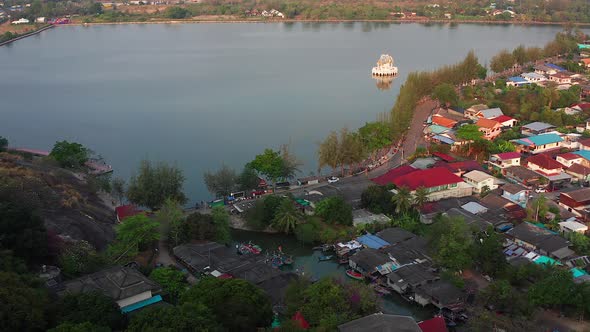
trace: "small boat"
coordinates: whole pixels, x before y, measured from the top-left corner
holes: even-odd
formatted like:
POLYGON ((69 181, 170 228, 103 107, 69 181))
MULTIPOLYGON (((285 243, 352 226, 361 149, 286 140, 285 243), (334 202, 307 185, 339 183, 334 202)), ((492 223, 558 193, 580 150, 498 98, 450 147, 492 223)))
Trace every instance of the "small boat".
POLYGON ((360 280, 364 280, 364 278, 362 274, 356 271, 349 269, 350 270, 346 270, 346 275, 351 278, 353 279, 360 280))
POLYGON ((285 257, 287 256, 283 257, 283 265, 291 265, 293 264, 293 260, 292 257, 285 257))
POLYGON ((323 255, 323 256, 318 257, 318 261, 327 261, 332 259, 333 257, 333 255, 326 255, 328 256, 323 255))
POLYGON ((242 244, 237 245, 238 253, 243 255, 248 254, 252 254, 257 255, 261 253, 262 252, 262 248, 260 246, 252 244, 253 243, 242 243, 242 244))
POLYGON ((373 287, 375 291, 381 294, 386 295, 390 295, 391 293, 392 292, 388 289, 380 285, 376 285, 373 287))
POLYGON ((340 258, 338 262, 340 262, 338 263, 342 265, 346 264, 349 264, 349 259, 347 258, 340 258))

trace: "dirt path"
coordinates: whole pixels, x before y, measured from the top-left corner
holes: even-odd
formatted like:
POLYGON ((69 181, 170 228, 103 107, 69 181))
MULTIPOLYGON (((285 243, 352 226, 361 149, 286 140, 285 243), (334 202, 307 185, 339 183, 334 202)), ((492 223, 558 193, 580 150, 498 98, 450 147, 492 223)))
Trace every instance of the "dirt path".
POLYGON ((551 332, 555 331, 564 332, 584 332, 590 330, 590 323, 586 321, 581 321, 569 318, 563 317, 559 317, 559 314, 553 311, 545 310, 541 310, 535 315, 534 319, 535 325, 539 327, 539 331, 546 331, 551 332))

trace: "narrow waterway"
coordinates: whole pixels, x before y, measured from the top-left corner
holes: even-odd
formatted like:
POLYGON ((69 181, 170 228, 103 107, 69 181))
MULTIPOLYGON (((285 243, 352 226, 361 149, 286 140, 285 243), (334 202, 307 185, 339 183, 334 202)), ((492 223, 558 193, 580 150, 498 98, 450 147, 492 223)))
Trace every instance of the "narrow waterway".
MULTIPOLYGON (((360 282, 346 277, 345 272, 347 265, 340 265, 335 261, 319 261, 318 258, 323 254, 318 251, 313 251, 311 246, 305 245, 298 241, 292 236, 288 236, 281 234, 270 234, 238 230, 232 230, 232 236, 234 241, 239 242, 246 242, 250 241, 261 246, 265 252, 269 252, 277 251, 280 245, 285 253, 293 256, 294 264, 290 267, 280 267, 286 271, 290 270, 302 273, 312 279, 326 277, 334 277, 346 282, 360 282)), ((379 298, 381 309, 384 313, 412 316, 418 321, 431 318, 436 311, 433 306, 424 308, 420 306, 409 303, 396 294, 386 296, 380 296, 379 298)))

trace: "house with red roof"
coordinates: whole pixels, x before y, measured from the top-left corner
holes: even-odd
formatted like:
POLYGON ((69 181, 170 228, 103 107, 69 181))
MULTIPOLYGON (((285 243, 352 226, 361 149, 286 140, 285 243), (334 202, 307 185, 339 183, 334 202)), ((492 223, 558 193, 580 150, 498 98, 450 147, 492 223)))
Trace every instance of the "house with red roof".
POLYGON ((568 168, 565 172, 570 175, 574 178, 580 181, 585 182, 590 181, 590 167, 587 167, 581 164, 573 164, 572 166, 568 168))
POLYGON ((526 167, 540 174, 549 176, 561 174, 563 171, 563 165, 545 154, 539 154, 527 158, 525 163, 526 167))
POLYGON ((590 150, 590 139, 583 139, 585 140, 581 140, 578 142, 580 147, 580 150, 590 150))
POLYGON ((461 176, 466 173, 475 170, 483 171, 482 167, 477 161, 473 160, 464 161, 449 163, 440 161, 435 163, 433 167, 443 167, 448 169, 456 175, 461 176))
POLYGON ((423 332, 448 332, 444 318, 441 316, 436 316, 432 318, 418 323, 418 325, 422 331, 423 332))
POLYGON ((139 214, 143 214, 145 212, 140 210, 134 205, 130 204, 128 205, 124 205, 116 207, 115 209, 117 221, 120 223, 121 222, 126 218, 134 216, 139 214))
POLYGON ((570 167, 575 164, 580 164, 582 163, 584 159, 582 156, 569 152, 567 153, 561 154, 556 156, 556 160, 560 163, 565 167, 570 167))
POLYGON ((504 170, 509 167, 516 166, 521 166, 521 154, 517 152, 506 152, 504 153, 494 154, 490 156, 490 160, 488 161, 488 165, 493 166, 491 167, 500 171, 504 174, 504 170))
POLYGON ((488 140, 492 140, 496 138, 502 131, 502 126, 499 122, 489 119, 481 118, 480 117, 475 124, 483 134, 483 138, 487 139, 488 140))
POLYGON ((464 197, 472 195, 473 188, 452 172, 448 168, 442 167, 435 167, 430 169, 418 170, 398 177, 392 181, 398 187, 406 187, 413 193, 419 188, 426 188, 430 194, 428 196, 430 201, 436 201, 444 198, 459 197, 464 197))
POLYGON ((390 170, 386 173, 370 180, 377 184, 383 186, 385 185, 392 184, 394 180, 402 176, 413 172, 418 171, 418 169, 408 165, 398 167, 390 170))
POLYGON ((502 127, 514 127, 518 122, 518 120, 506 115, 503 115, 490 119, 496 121, 501 124, 502 127))

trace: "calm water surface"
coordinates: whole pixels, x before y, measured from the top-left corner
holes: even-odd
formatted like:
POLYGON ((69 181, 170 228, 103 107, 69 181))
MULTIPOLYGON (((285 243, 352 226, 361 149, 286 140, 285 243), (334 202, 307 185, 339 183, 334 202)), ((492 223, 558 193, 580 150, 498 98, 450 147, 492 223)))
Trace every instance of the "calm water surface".
POLYGON ((127 179, 143 158, 171 161, 183 169, 187 178, 185 189, 192 202, 209 198, 201 178, 204 171, 217 169, 222 163, 239 168, 265 148, 276 148, 281 144, 290 142, 293 150, 304 163, 304 175, 317 168, 316 155, 317 143, 331 130, 347 127, 355 129, 390 109, 408 72, 429 69, 457 62, 472 48, 484 63, 500 49, 520 45, 542 45, 553 37, 560 27, 544 26, 352 23, 331 24, 293 23, 278 24, 204 24, 83 26, 60 27, 0 48, 0 135, 8 138, 13 146, 49 149, 56 140, 66 139, 81 142, 102 155, 116 169, 116 175, 127 179), (379 90, 370 76, 370 70, 381 53, 391 53, 400 69, 400 75, 388 91, 379 90))

